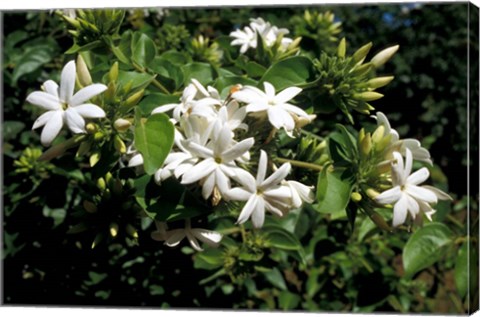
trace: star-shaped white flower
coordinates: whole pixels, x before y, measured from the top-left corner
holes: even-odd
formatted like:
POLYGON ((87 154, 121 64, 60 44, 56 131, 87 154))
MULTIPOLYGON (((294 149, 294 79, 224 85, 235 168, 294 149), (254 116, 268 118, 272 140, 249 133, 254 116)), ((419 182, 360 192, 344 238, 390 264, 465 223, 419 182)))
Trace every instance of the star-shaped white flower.
POLYGON ((211 247, 217 247, 221 241, 223 237, 220 233, 213 231, 200 228, 191 228, 191 224, 190 219, 185 219, 185 228, 171 230, 167 231, 166 223, 157 221, 155 221, 157 229, 156 231, 151 233, 152 240, 161 241, 165 241, 164 244, 170 247, 175 247, 186 237, 193 248, 199 252, 203 251, 198 241, 199 240, 205 243, 211 247))
POLYGON ((265 215, 265 211, 267 210, 281 217, 292 208, 292 191, 288 185, 280 185, 291 170, 291 166, 288 162, 284 164, 267 178, 265 179, 267 168, 267 155, 265 151, 261 150, 256 179, 249 173, 243 170, 237 172, 237 176, 236 180, 244 186, 243 188, 234 188, 229 191, 228 198, 232 200, 243 201, 247 201, 238 218, 237 223, 241 224, 245 222, 250 218, 254 227, 259 228, 263 226, 265 215))
POLYGON ((398 132, 394 129, 392 129, 390 124, 386 116, 381 112, 377 112, 375 116, 371 116, 377 120, 377 125, 379 126, 383 125, 385 129, 384 136, 391 135, 391 148, 396 148, 402 155, 406 156, 406 149, 409 149, 412 153, 413 159, 425 162, 431 165, 433 165, 429 151, 421 146, 421 143, 417 140, 412 138, 406 139, 400 139, 398 132))
POLYGON ((286 185, 290 188, 292 196, 292 207, 297 208, 301 207, 302 203, 304 202, 309 203, 309 204, 313 202, 315 198, 315 196, 313 192, 313 186, 307 186, 299 182, 291 180, 287 180, 282 183, 286 185))
POLYGON ((202 179, 202 195, 205 200, 211 195, 216 186, 223 196, 230 190, 230 178, 236 177, 236 170, 240 170, 236 165, 235 160, 242 160, 245 154, 254 145, 254 138, 245 139, 235 144, 232 139, 232 135, 230 129, 225 125, 212 145, 213 149, 188 140, 183 142, 185 147, 192 153, 204 159, 183 174, 181 184, 190 184, 202 179))
POLYGON ((266 112, 270 123, 277 129, 284 128, 287 133, 291 135, 295 127, 295 116, 302 117, 310 120, 310 116, 303 110, 287 102, 292 99, 302 91, 302 88, 292 87, 286 88, 278 94, 275 94, 275 88, 268 82, 264 82, 265 93, 254 86, 245 86, 240 90, 232 94, 232 98, 247 104, 246 109, 247 113, 266 112))
POLYGON ((85 118, 101 118, 105 117, 105 112, 99 106, 85 102, 95 96, 105 91, 107 86, 100 84, 93 84, 83 88, 74 95, 76 72, 75 61, 69 61, 62 70, 60 88, 53 80, 47 80, 43 85, 45 91, 37 91, 33 92, 27 97, 26 101, 48 111, 43 114, 34 122, 33 129, 44 126, 41 136, 41 141, 44 146, 49 146, 53 140, 58 134, 65 123, 74 134, 82 133, 86 133, 85 126, 85 118))
POLYGON ((393 226, 398 226, 402 224, 406 221, 408 212, 413 220, 421 210, 429 216, 433 213, 430 204, 436 204, 438 200, 451 199, 449 195, 440 190, 430 186, 417 186, 429 177, 429 173, 428 169, 424 167, 410 175, 412 168, 412 152, 407 148, 406 152, 405 167, 402 155, 398 152, 393 152, 394 160, 391 167, 392 181, 392 188, 383 192, 374 199, 381 204, 394 204, 393 226))

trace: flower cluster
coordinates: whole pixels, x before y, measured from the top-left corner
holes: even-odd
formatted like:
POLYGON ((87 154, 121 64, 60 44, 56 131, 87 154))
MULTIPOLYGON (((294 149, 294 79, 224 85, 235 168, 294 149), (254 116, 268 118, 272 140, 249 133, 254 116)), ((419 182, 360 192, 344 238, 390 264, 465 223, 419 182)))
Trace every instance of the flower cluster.
POLYGON ((230 36, 234 38, 234 39, 231 43, 232 46, 240 46, 240 53, 243 54, 250 48, 256 49, 258 44, 257 41, 257 33, 262 38, 268 48, 271 46, 281 37, 281 47, 286 48, 292 43, 292 39, 284 37, 282 37, 290 32, 284 28, 279 28, 276 26, 272 26, 269 22, 265 22, 262 18, 258 18, 254 19, 252 18, 249 26, 244 27, 243 30, 238 29, 230 33, 230 36))
MULTIPOLYGON (((312 188, 295 181, 285 180, 291 169, 289 162, 284 164, 266 178, 268 159, 266 152, 261 151, 256 178, 250 174, 250 151, 256 142, 253 137, 241 137, 250 128, 244 121, 251 112, 255 121, 267 115, 271 124, 277 129, 283 128, 291 136, 296 124, 300 118, 310 121, 311 117, 301 109, 288 102, 302 90, 294 87, 288 88, 276 95, 274 87, 268 81, 264 84, 266 92, 250 86, 235 86, 226 100, 222 99, 216 89, 210 86, 206 88, 193 78, 191 83, 184 90, 179 103, 163 105, 154 109, 151 114, 164 113, 172 113, 171 121, 175 126, 174 147, 167 157, 162 168, 155 173, 155 179, 158 184, 171 177, 178 179, 184 185, 196 184, 201 187, 202 197, 206 200, 210 199, 214 206, 222 199, 228 201, 247 201, 236 222, 241 224, 251 218, 254 227, 259 228, 263 226, 266 210, 278 216, 283 216, 291 209, 300 207, 304 201, 309 203, 313 202, 312 188)), ((198 249, 194 236, 205 242, 209 240, 213 244, 218 243, 218 234, 194 234, 204 229, 192 229, 188 219, 184 231, 174 231, 155 234, 155 239, 164 241, 168 246, 174 246, 186 235, 193 248, 198 249)), ((141 154, 135 154, 130 161, 129 166, 141 164, 141 154)))
POLYGON ((375 118, 380 129, 383 133, 381 137, 389 141, 387 145, 384 153, 386 160, 380 163, 380 168, 388 164, 391 168, 391 178, 392 188, 383 192, 375 198, 376 202, 384 205, 389 204, 394 204, 393 209, 393 226, 399 226, 405 222, 409 213, 413 220, 421 221, 422 217, 417 217, 420 212, 424 213, 427 218, 431 221, 431 217, 436 211, 431 207, 440 200, 447 200, 452 199, 449 195, 434 187, 426 185, 422 186, 417 186, 427 180, 430 174, 429 170, 425 166, 412 174, 413 159, 432 164, 429 151, 421 146, 420 142, 415 139, 400 139, 396 130, 392 129, 386 116, 378 111, 375 118))

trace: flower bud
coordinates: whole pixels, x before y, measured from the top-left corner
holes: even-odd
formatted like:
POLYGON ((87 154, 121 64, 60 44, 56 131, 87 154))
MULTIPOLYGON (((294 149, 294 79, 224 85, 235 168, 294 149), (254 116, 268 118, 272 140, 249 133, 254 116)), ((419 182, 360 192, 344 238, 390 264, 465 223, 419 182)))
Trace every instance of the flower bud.
POLYGON ((362 197, 360 193, 356 192, 352 192, 351 195, 351 197, 352 201, 357 202, 361 201, 362 199, 362 197))
POLYGON ((384 135, 385 131, 385 129, 383 125, 381 125, 377 127, 377 128, 374 132, 372 136, 372 142, 376 144, 380 142, 384 135))
POLYGON ((109 230, 110 234, 112 238, 115 238, 116 237, 118 233, 118 229, 119 229, 117 224, 116 223, 112 223, 111 225, 110 223, 109 230))
POLYGON ((131 123, 131 122, 125 119, 122 118, 118 118, 114 123, 114 128, 119 132, 124 132, 128 130, 132 124, 131 123))
POLYGON ((81 143, 77 151, 76 156, 76 157, 80 157, 86 154, 90 151, 92 143, 90 142, 92 141, 85 141, 81 143))
POLYGON ((370 79, 367 83, 367 86, 370 88, 374 89, 382 87, 388 85, 394 78, 394 76, 386 76, 384 77, 378 77, 370 79))
POLYGON ((93 249, 103 240, 104 236, 102 233, 98 233, 100 234, 97 234, 93 242, 92 241, 91 249, 93 249))
POLYGON ((97 125, 91 122, 89 123, 87 123, 86 127, 85 127, 88 134, 92 134, 98 130, 98 129, 97 125))
POLYGON ((118 134, 115 134, 113 141, 114 141, 114 146, 117 151, 121 154, 127 153, 126 152, 127 148, 124 142, 120 137, 118 134))
POLYGON ((138 239, 139 236, 137 231, 131 224, 127 224, 125 228, 127 233, 128 234, 132 237, 136 239, 138 239))
POLYGON ((86 64, 82 56, 79 54, 77 58, 76 66, 78 79, 80 84, 84 87, 88 86, 92 84, 92 79, 90 73, 86 64))
POLYGON ((113 102, 116 92, 116 87, 115 82, 111 81, 111 83, 110 81, 107 87, 107 89, 104 93, 104 96, 106 100, 113 102))
POLYGON ((101 152, 96 152, 92 153, 89 159, 90 166, 93 167, 97 164, 100 159, 101 154, 99 153, 101 152))
POLYGON ((362 128, 361 129, 359 132, 358 138, 358 142, 361 143, 365 136, 365 130, 366 129, 362 128))
POLYGON ((355 76, 363 76, 367 74, 373 69, 373 65, 370 62, 365 64, 357 66, 351 70, 351 74, 355 76))
POLYGON ((112 82, 116 82, 118 78, 119 69, 117 60, 112 66, 110 69, 109 74, 109 81, 112 82))
POLYGON ((390 47, 383 50, 377 54, 372 58, 370 62, 373 64, 375 68, 378 68, 383 65, 396 53, 399 48, 399 44, 394 46, 390 47))
POLYGON ((346 49, 346 39, 344 38, 342 38, 338 46, 337 51, 337 56, 343 59, 344 57, 345 59, 346 49))
POLYGON ((98 131, 94 133, 93 139, 98 142, 102 141, 105 136, 104 132, 98 131))
POLYGON ((140 101, 144 94, 144 89, 140 90, 130 96, 129 96, 125 102, 124 106, 129 109, 130 108, 138 104, 139 100, 140 101))
POLYGON ((104 191, 106 188, 106 183, 104 178, 100 177, 97 181, 96 185, 98 186, 96 187, 102 191, 104 191))
POLYGON ((365 101, 373 101, 381 98, 385 95, 372 91, 366 91, 361 93, 355 94, 352 97, 355 99, 365 101))
POLYGON ((379 193, 372 188, 368 188, 366 191, 367 196, 374 200, 379 194, 379 193))
POLYGON ((62 15, 62 17, 66 22, 72 26, 77 29, 80 28, 80 24, 79 21, 66 15, 62 15))
POLYGON ((371 137, 370 133, 367 133, 361 142, 360 145, 361 154, 365 157, 368 156, 371 150, 372 146, 371 137))
POLYGON ((83 206, 85 210, 86 211, 90 213, 96 213, 98 210, 97 206, 92 202, 87 200, 84 200, 83 202, 83 206))
POLYGON ((370 50, 372 46, 372 44, 371 42, 367 44, 358 49, 352 56, 353 60, 359 64, 361 64, 367 55, 370 50))

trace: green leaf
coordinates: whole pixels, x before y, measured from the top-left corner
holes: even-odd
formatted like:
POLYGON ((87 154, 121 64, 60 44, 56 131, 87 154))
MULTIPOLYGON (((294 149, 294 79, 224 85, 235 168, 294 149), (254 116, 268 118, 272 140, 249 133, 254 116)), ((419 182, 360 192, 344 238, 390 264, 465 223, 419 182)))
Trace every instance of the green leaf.
POLYGON ((175 103, 179 103, 179 98, 178 96, 162 94, 163 93, 154 93, 149 95, 142 99, 142 101, 138 104, 138 108, 142 111, 142 115, 149 116, 154 109, 158 107, 166 104, 175 103))
POLYGON ((184 76, 181 67, 172 63, 168 60, 162 57, 155 57, 151 63, 150 62, 149 68, 158 75, 158 79, 171 90, 177 89, 183 86, 184 76))
POLYGON ((442 257, 446 247, 452 243, 453 233, 446 225, 439 223, 430 223, 419 229, 411 236, 407 242, 403 251, 403 261, 406 277, 411 278, 416 273, 432 265, 442 257))
POLYGON ((197 79, 203 86, 213 81, 214 75, 214 71, 211 65, 206 63, 193 62, 182 67, 182 70, 184 74, 184 86, 188 85, 191 81, 192 78, 197 79))
POLYGON ((174 129, 173 124, 169 121, 169 117, 164 114, 156 114, 151 116, 145 121, 141 117, 140 110, 137 110, 135 117, 135 128, 134 135, 135 145, 138 151, 142 154, 144 162, 144 169, 147 174, 152 175, 161 167, 165 159, 169 153, 173 145, 174 137, 174 129))
POLYGON ((199 269, 197 268, 203 269, 210 270, 218 268, 222 266, 224 261, 223 252, 221 249, 213 248, 208 248, 203 251, 196 254, 194 262, 194 268, 199 269))
POLYGON ((124 86, 131 82, 131 90, 133 90, 147 87, 151 82, 154 78, 154 76, 144 73, 140 73, 132 71, 131 72, 123 71, 119 71, 118 80, 118 81, 121 86, 124 86))
POLYGON ((317 205, 315 205, 315 209, 320 213, 339 214, 345 214, 345 209, 348 204, 352 190, 352 185, 353 183, 346 170, 336 169, 332 172, 325 166, 319 175, 317 186, 317 205))
POLYGON ((260 83, 262 83, 266 81, 271 83, 275 87, 277 91, 293 86, 297 86, 314 80, 315 75, 312 61, 308 58, 303 56, 295 56, 280 61, 272 65, 261 78, 260 83))
POLYGON ((264 226, 262 230, 266 233, 267 240, 269 245, 283 250, 301 250, 301 244, 299 240, 293 234, 278 226, 267 225, 269 226, 264 226))
POLYGON ((292 293, 288 291, 282 291, 279 296, 278 300, 280 308, 286 311, 287 310, 291 310, 295 308, 299 305, 301 301, 301 297, 299 295, 292 293))
POLYGON ((25 123, 24 123, 20 121, 4 121, 3 124, 3 136, 4 142, 9 140, 18 138, 19 134, 25 127, 25 123))
POLYGON ((467 295, 469 288, 470 290, 470 296, 474 296, 475 289, 478 289, 478 248, 474 245, 470 239, 467 239, 462 245, 459 249, 456 260, 455 269, 454 273, 456 286, 460 296, 463 298, 467 295))
POLYGON ((35 45, 27 48, 25 52, 19 60, 16 65, 13 71, 12 78, 13 85, 15 84, 19 78, 27 74, 35 71, 45 64, 52 60, 53 48, 49 45, 35 45))
POLYGON ((251 77, 255 78, 256 77, 260 77, 264 75, 267 69, 263 66, 253 61, 250 61, 246 63, 245 68, 246 71, 248 76, 251 77))
POLYGON ((134 33, 131 44, 132 56, 132 60, 139 65, 143 67, 147 67, 154 58, 157 50, 153 40, 143 33, 134 33))
POLYGON ((53 228, 54 228, 61 224, 64 220, 66 216, 66 210, 62 208, 60 208, 52 209, 45 205, 43 209, 43 216, 48 217, 53 219, 54 223, 53 228))
POLYGON ((274 267, 273 269, 268 272, 264 273, 264 275, 269 282, 275 287, 281 290, 287 291, 287 287, 283 276, 280 271, 276 268, 274 267))
POLYGON ((182 66, 186 64, 191 63, 192 61, 191 57, 188 55, 174 50, 170 50, 163 53, 159 56, 161 58, 168 61, 177 66, 182 66))

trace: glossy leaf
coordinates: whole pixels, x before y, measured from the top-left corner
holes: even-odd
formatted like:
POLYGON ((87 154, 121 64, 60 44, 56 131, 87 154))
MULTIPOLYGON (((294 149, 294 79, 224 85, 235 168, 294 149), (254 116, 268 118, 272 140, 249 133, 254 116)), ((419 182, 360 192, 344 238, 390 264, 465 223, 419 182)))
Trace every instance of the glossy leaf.
POLYGON ((345 170, 338 169, 333 171, 328 171, 330 168, 324 168, 319 175, 317 186, 317 205, 314 206, 316 210, 321 213, 335 214, 344 213, 349 201, 352 190, 352 182, 345 170))
POLYGON ((132 60, 140 66, 147 67, 154 58, 156 54, 156 48, 155 44, 152 39, 151 39, 146 35, 142 33, 135 33, 132 38, 131 48, 132 52, 132 60))
POLYGON ((278 92, 286 88, 303 84, 314 80, 314 68, 310 59, 303 56, 295 56, 280 61, 272 65, 261 78, 260 83, 262 83, 266 81, 271 83, 275 87, 278 92))
POLYGON ((135 145, 137 149, 143 156, 145 172, 150 175, 154 174, 162 165, 165 159, 169 153, 173 145, 174 135, 174 129, 173 124, 169 121, 169 117, 163 114, 156 114, 151 116, 145 121, 141 118, 140 111, 137 111, 135 121, 135 129, 134 133, 135 137, 135 145))
POLYGON ((416 273, 432 265, 442 257, 446 247, 452 243, 453 233, 446 225, 439 223, 430 223, 419 229, 410 237, 403 251, 403 263, 406 277, 411 277, 416 273))

